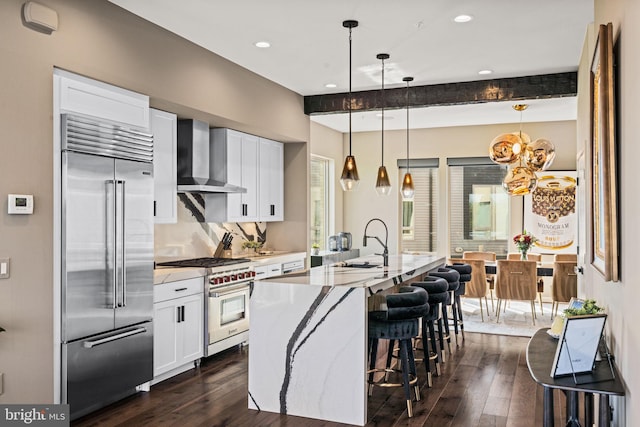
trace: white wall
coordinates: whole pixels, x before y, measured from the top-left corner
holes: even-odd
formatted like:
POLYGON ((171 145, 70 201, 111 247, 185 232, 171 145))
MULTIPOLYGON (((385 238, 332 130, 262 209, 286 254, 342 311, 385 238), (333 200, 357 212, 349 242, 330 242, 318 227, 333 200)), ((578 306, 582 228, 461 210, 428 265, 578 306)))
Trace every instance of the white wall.
POLYGON ((589 71, 598 25, 613 22, 614 42, 619 50, 617 81, 618 111, 619 125, 616 138, 619 151, 618 163, 619 175, 619 224, 621 280, 616 283, 604 282, 602 275, 590 265, 591 248, 590 209, 587 203, 586 244, 586 258, 584 278, 580 284, 580 291, 583 296, 596 299, 599 304, 605 307, 608 314, 607 325, 608 340, 627 389, 626 399, 612 399, 615 405, 614 416, 614 425, 631 427, 640 425, 640 410, 637 405, 640 392, 640 370, 637 361, 640 350, 640 311, 637 306, 640 299, 640 285, 635 274, 640 229, 637 225, 640 208, 640 200, 637 189, 638 163, 640 156, 640 145, 637 141, 637 127, 640 108, 640 54, 636 45, 640 37, 640 3, 636 0, 595 0, 595 30, 588 34, 580 66, 579 82, 583 82, 579 86, 578 151, 585 150, 587 162, 585 172, 590 177, 590 160, 589 71))

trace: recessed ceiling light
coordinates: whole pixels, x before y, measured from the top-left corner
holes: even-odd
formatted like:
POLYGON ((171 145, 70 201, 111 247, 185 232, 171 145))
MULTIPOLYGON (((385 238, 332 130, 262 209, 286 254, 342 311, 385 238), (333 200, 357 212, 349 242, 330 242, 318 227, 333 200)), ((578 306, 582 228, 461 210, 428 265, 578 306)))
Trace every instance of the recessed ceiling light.
POLYGON ((324 85, 326 86, 324 87, 329 88, 335 88, 338 86, 334 83, 328 83, 324 85))
POLYGON ((464 23, 469 22, 474 19, 473 18, 471 15, 470 15, 463 14, 459 15, 454 18, 454 22, 459 23, 464 23))
POLYGON ((260 41, 255 43, 255 46, 259 48, 269 48, 271 46, 269 42, 265 41, 260 41))
POLYGON ((493 71, 489 69, 486 69, 478 71, 478 74, 481 75, 488 75, 493 73, 493 71))

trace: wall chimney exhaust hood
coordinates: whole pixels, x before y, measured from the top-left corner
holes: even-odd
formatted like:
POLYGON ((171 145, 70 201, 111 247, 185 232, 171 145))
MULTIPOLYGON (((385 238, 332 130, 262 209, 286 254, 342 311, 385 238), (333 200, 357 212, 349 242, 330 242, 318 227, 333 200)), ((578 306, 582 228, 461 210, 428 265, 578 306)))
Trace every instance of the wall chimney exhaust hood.
POLYGON ((209 125, 204 122, 189 119, 189 120, 178 120, 177 137, 177 192, 182 193, 247 193, 245 188, 218 181, 211 178, 210 167, 213 162, 211 158, 209 125))

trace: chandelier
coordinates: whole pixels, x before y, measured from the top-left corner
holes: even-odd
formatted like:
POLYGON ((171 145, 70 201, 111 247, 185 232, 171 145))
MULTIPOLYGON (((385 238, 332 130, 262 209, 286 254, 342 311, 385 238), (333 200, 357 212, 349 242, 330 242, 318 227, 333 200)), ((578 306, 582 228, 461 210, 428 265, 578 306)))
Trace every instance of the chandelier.
POLYGON ((501 134, 494 138, 490 145, 489 152, 490 159, 496 164, 515 165, 508 170, 502 185, 509 195, 526 195, 534 191, 537 185, 537 178, 535 172, 547 170, 555 159, 555 147, 550 141, 540 138, 532 142, 529 136, 522 131, 522 112, 527 109, 528 104, 515 104, 512 109, 521 112, 519 132, 501 134))

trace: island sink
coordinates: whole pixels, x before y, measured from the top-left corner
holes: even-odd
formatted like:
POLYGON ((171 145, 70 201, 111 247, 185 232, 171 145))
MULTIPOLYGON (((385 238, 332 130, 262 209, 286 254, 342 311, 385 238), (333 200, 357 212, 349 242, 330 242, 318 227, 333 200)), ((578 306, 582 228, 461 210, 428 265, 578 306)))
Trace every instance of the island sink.
POLYGON ((335 267, 352 268, 364 268, 366 269, 371 268, 380 267, 380 264, 373 264, 368 262, 356 263, 351 263, 346 262, 342 263, 339 263, 334 265, 335 267))

